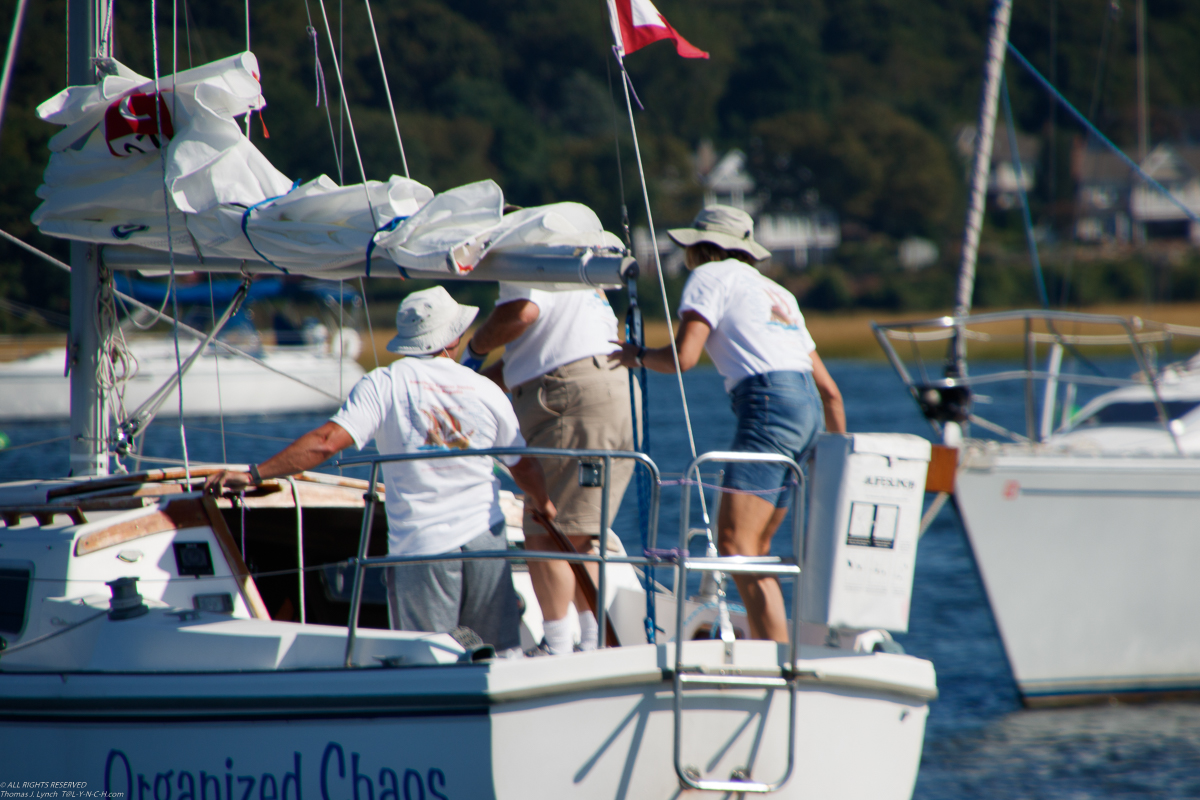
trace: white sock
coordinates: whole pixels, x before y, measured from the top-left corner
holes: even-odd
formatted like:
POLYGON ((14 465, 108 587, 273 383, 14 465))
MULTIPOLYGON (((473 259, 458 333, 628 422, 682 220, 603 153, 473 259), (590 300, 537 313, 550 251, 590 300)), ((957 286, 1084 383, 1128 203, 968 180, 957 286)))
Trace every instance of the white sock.
POLYGON ((545 641, 551 653, 556 655, 563 654, 569 654, 573 652, 572 632, 568 616, 558 620, 543 620, 545 641))
POLYGON ((581 632, 581 638, 580 647, 581 651, 591 651, 597 649, 598 622, 594 614, 589 610, 580 613, 579 617, 581 632))

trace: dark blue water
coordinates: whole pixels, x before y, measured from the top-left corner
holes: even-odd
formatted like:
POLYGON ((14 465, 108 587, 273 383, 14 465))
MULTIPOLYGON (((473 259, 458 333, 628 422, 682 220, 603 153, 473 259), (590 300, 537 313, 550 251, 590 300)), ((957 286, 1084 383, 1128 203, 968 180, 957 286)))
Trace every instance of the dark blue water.
MULTIPOLYGON (((1200 798, 1200 704, 1121 705, 1035 711, 1021 708, 989 608, 962 530, 952 508, 947 507, 920 543, 909 633, 897 637, 909 653, 932 660, 937 669, 940 697, 931 708, 916 797, 925 800, 957 799, 1200 798)), ((850 430, 931 434, 888 366, 847 360, 828 364, 845 397, 850 430)), ((26 448, 21 445, 67 436, 65 423, 6 427, 12 446, 0 452, 0 481, 64 475, 68 464, 66 440, 26 448)), ((674 377, 650 375, 651 455, 667 478, 678 477, 690 458, 674 377)), ((320 415, 227 420, 225 424, 227 461, 261 462, 302 433, 325 421, 320 415)), ((698 368, 684 377, 699 451, 727 448, 735 425, 719 376, 710 369, 698 368)), ((193 460, 220 461, 223 457, 219 420, 203 420, 188 424, 188 450, 193 460)), ((978 407, 988 417, 1023 432, 1020 386, 989 389, 993 403, 978 407)), ((178 429, 169 418, 151 427, 146 441, 146 454, 177 459, 182 455, 178 429)), ((678 540, 678 489, 665 490, 659 544, 672 547, 678 540)), ((637 512, 632 489, 627 495, 616 528, 623 532, 636 531, 637 512)), ((1112 364, 1111 375, 1131 372, 1127 365, 1112 364)), ((776 536, 780 553, 790 549, 785 536, 776 536)), ((627 534, 627 546, 638 547, 637 533, 627 534)), ((864 753, 864 767, 869 767, 870 753, 864 753)))

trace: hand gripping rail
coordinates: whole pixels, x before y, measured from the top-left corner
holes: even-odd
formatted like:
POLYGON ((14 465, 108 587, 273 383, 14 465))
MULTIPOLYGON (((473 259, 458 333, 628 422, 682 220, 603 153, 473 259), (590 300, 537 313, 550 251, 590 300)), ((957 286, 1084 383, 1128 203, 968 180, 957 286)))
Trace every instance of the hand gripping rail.
POLYGON ((647 468, 653 478, 648 529, 648 541, 651 548, 655 547, 660 493, 660 473, 655 463, 645 454, 630 451, 536 448, 486 448, 480 449, 423 451, 388 455, 362 456, 339 460, 337 466, 371 465, 371 470, 365 502, 358 554, 351 562, 355 568, 344 666, 352 668, 365 571, 368 567, 407 563, 474 560, 481 558, 500 558, 510 560, 523 560, 531 557, 526 551, 510 552, 502 551, 471 553, 458 552, 423 556, 402 556, 366 557, 375 507, 379 499, 377 489, 382 463, 465 457, 528 456, 591 459, 602 461, 604 466, 601 500, 600 556, 557 553, 538 553, 537 560, 564 560, 599 564, 598 607, 599 647, 605 647, 606 617, 607 563, 611 561, 643 565, 659 563, 646 558, 609 556, 607 546, 610 493, 608 476, 614 459, 631 459, 647 468))
MULTIPOLYGON (((684 665, 683 660, 684 599, 689 569, 695 571, 792 576, 798 583, 801 570, 796 560, 776 557, 745 557, 693 558, 686 556, 691 494, 690 490, 683 493, 680 518, 680 552, 684 554, 677 561, 676 590, 676 638, 674 676, 674 767, 685 788, 726 793, 770 793, 778 790, 789 780, 794 768, 797 690, 795 667, 797 661, 800 612, 800 591, 798 585, 794 586, 787 664, 781 666, 782 677, 768 677, 760 674, 740 673, 734 667, 721 675, 684 665), (784 775, 773 783, 745 780, 704 780, 682 763, 682 739, 683 689, 688 684, 698 685, 751 688, 787 688, 789 692, 789 708, 787 766, 784 775)), ((699 467, 706 462, 773 463, 785 465, 795 478, 791 507, 793 554, 803 553, 804 497, 805 477, 797 464, 790 458, 774 454, 714 451, 702 454, 690 463, 684 475, 685 479, 699 478, 699 467)))

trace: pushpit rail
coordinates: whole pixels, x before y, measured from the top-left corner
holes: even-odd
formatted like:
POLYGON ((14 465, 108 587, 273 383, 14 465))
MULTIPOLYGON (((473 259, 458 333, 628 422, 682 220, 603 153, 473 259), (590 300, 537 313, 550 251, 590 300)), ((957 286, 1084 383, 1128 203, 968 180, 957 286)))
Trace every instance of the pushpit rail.
MULTIPOLYGON (((945 421, 970 422, 1017 441, 1042 442, 1054 431, 1052 420, 1058 384, 1110 387, 1148 386, 1158 419, 1174 443, 1177 452, 1183 452, 1177 433, 1172 428, 1161 392, 1161 378, 1165 370, 1157 368, 1152 358, 1154 345, 1171 346, 1176 339, 1200 341, 1200 328, 1145 320, 1141 318, 1034 309, 871 324, 877 340, 894 369, 939 436, 945 421), (918 345, 940 341, 950 343, 957 337, 976 342, 1020 342, 1023 367, 976 375, 958 374, 949 369, 942 377, 934 377, 918 345), (1012 431, 970 412, 970 393, 974 387, 1012 381, 1025 382, 1025 434, 1012 431), (1132 378, 1118 378, 1095 374, 1062 372, 1060 364, 1063 351, 1078 355, 1080 347, 1127 348, 1137 365, 1140 374, 1132 378), (1037 369, 1037 345, 1050 345, 1053 349, 1046 369, 1037 369), (910 359, 918 372, 914 377, 898 351, 895 343, 905 343, 911 348, 910 359), (1067 326, 1109 327, 1110 333, 1065 332, 1067 326), (1039 425, 1035 384, 1040 380, 1045 386, 1039 425), (954 399, 961 408, 947 406, 946 397, 954 399), (998 331, 979 330, 988 325, 998 325, 998 331)), ((1059 431, 1068 429, 1072 422, 1065 413, 1059 431)))
POLYGON ((712 558, 697 558, 687 556, 691 492, 685 492, 681 501, 679 557, 676 561, 676 640, 673 682, 674 694, 674 767, 681 782, 685 787, 703 791, 764 794, 776 791, 788 782, 794 769, 797 695, 796 669, 800 620, 799 556, 803 552, 805 476, 794 460, 778 454, 714 451, 699 455, 689 465, 684 474, 685 483, 700 478, 700 465, 710 462, 733 463, 772 463, 785 465, 793 477, 791 510, 793 558, 766 556, 731 556, 712 558), (684 601, 688 571, 775 575, 794 578, 794 582, 787 665, 782 665, 780 677, 751 674, 731 668, 715 676, 712 672, 686 666, 683 661, 684 601), (684 686, 688 684, 748 688, 789 689, 789 713, 786 769, 782 777, 772 783, 747 780, 705 780, 682 762, 682 723, 684 686))
POLYGON ((647 541, 650 549, 655 548, 661 489, 661 476, 656 464, 644 452, 526 447, 522 448, 490 448, 455 450, 437 450, 352 457, 335 462, 338 467, 370 465, 371 471, 364 503, 364 512, 357 557, 351 560, 354 570, 345 660, 346 668, 352 667, 366 568, 399 564, 486 559, 525 560, 555 560, 600 564, 597 596, 598 647, 606 647, 607 587, 607 563, 614 562, 648 566, 661 564, 661 560, 643 557, 609 556, 607 549, 611 467, 614 459, 630 459, 650 470, 652 485, 647 541), (376 504, 379 500, 378 485, 382 465, 389 463, 452 458, 501 456, 570 458, 603 462, 599 556, 561 553, 518 551, 461 552, 419 556, 388 556, 368 557, 367 552, 376 504))

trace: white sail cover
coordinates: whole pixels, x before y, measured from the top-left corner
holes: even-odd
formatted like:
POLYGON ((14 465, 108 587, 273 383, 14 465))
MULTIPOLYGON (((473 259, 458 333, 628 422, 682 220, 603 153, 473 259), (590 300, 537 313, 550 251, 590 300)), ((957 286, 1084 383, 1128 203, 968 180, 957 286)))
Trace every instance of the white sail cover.
POLYGON ((158 250, 168 250, 168 207, 170 211, 170 241, 175 250, 188 255, 268 261, 283 270, 315 274, 364 261, 368 253, 389 256, 399 268, 467 274, 491 251, 563 253, 582 246, 622 253, 621 240, 604 230, 594 212, 579 203, 558 203, 505 214, 502 189, 489 179, 436 194, 418 181, 397 177, 341 187, 324 175, 299 185, 277 170, 244 134, 235 118, 265 107, 255 55, 247 52, 160 79, 161 92, 156 96, 154 82, 111 60, 102 81, 95 85, 70 87, 37 107, 41 119, 66 127, 50 140, 51 158, 37 193, 42 202, 31 218, 43 233, 57 237, 109 244, 128 243, 158 250))

